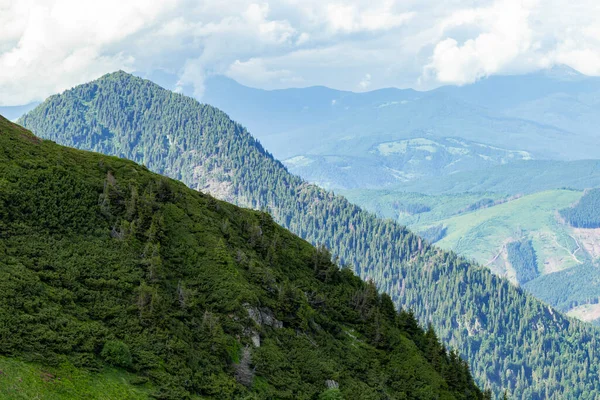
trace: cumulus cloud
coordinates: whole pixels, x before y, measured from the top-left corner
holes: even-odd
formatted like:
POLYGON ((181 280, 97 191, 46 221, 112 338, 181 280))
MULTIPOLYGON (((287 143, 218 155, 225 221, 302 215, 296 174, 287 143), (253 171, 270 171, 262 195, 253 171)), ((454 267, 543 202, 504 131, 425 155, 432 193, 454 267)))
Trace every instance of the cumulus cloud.
POLYGON ((125 48, 111 48, 116 43, 122 42, 138 32, 152 25, 165 10, 176 2, 164 1, 150 4, 142 0, 134 0, 126 3, 116 0, 108 0, 100 2, 88 2, 68 0, 46 1, 21 0, 17 2, 3 1, 0 5, 0 36, 2 40, 0 58, 0 104, 17 104, 31 101, 79 82, 96 77, 104 72, 121 68, 132 69, 136 57, 125 48))
POLYGON ((534 33, 530 25, 530 18, 533 10, 537 4, 537 0, 498 0, 489 6, 473 9, 460 10, 453 13, 442 21, 440 25, 442 33, 457 27, 468 26, 476 28, 479 32, 474 38, 470 38, 461 43, 451 37, 444 38, 436 44, 430 63, 425 68, 425 72, 433 73, 439 82, 464 84, 472 82, 481 77, 493 74, 504 69, 522 55, 534 50, 534 33))
POLYGON ((282 69, 271 69, 265 64, 263 60, 253 58, 244 62, 237 60, 231 64, 225 74, 238 81, 252 81, 259 84, 267 84, 272 81, 287 82, 293 83, 295 81, 298 83, 299 78, 295 78, 290 70, 282 69))
POLYGON ((25 104, 118 69, 125 69, 149 77, 157 70, 173 76, 173 88, 201 97, 205 79, 214 74, 225 74, 246 84, 268 88, 295 86, 324 85, 350 90, 368 90, 389 86, 429 88, 448 83, 465 84, 493 74, 524 72, 563 63, 588 74, 600 75, 600 7, 595 0, 579 0, 575 6, 564 0, 475 0, 466 7, 462 1, 404 0, 277 0, 131 0, 127 1, 111 0, 0 0, 0 105, 25 104))
POLYGON ((600 27, 597 22, 600 15, 600 9, 597 3, 585 0, 574 6, 563 0, 494 0, 480 7, 457 10, 441 20, 438 26, 438 33, 430 60, 423 69, 422 81, 459 84, 471 83, 483 77, 500 73, 524 72, 549 67, 556 64, 566 64, 586 74, 600 75, 600 27), (470 35, 460 41, 461 31, 469 30, 470 35))

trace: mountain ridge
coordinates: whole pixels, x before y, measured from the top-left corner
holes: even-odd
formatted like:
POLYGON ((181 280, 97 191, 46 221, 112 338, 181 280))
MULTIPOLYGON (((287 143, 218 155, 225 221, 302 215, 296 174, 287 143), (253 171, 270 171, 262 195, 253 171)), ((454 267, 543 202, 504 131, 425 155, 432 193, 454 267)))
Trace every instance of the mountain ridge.
MULTIPOLYGON (((303 102, 298 99, 303 89, 294 89, 293 93, 282 89, 275 93, 258 89, 248 89, 231 81, 226 90, 221 90, 216 79, 213 83, 209 77, 203 100, 224 110, 235 119, 242 121, 275 156, 283 161, 295 156, 314 157, 327 155, 347 158, 344 167, 366 172, 365 177, 348 181, 348 172, 335 162, 322 162, 319 168, 288 166, 292 172, 311 182, 321 184, 327 182, 328 187, 343 190, 363 187, 384 188, 401 182, 386 170, 385 166, 398 170, 411 167, 410 162, 419 163, 427 173, 426 178, 450 176, 448 172, 436 167, 437 161, 424 161, 425 153, 408 154, 388 166, 383 158, 370 156, 364 149, 388 141, 409 139, 419 135, 433 138, 456 137, 512 150, 531 152, 536 159, 571 160, 595 158, 599 151, 594 135, 599 121, 595 112, 600 85, 599 78, 574 74, 568 67, 556 66, 550 69, 538 71, 523 75, 495 75, 465 86, 446 86, 423 92, 386 89, 381 96, 375 92, 355 93, 349 103, 345 94, 330 92, 319 97, 306 91, 303 102), (377 182, 370 181, 367 176, 386 176, 377 182), (287 145, 291 140, 297 144, 292 151, 287 145), (246 97, 237 94, 251 90, 246 97)), ((463 163, 461 171, 477 171, 480 165, 463 163)), ((448 165, 462 157, 456 155, 446 159, 448 165)), ((498 164, 490 163, 484 169, 498 164)))
POLYGON ((245 206, 268 210, 280 224, 313 243, 328 246, 343 264, 351 264, 362 278, 371 279, 403 309, 412 309, 422 323, 432 322, 444 343, 459 348, 472 367, 477 381, 484 386, 488 384, 499 395, 505 387, 513 397, 525 399, 564 398, 593 398, 599 389, 593 366, 583 371, 581 356, 597 346, 596 330, 584 324, 568 319, 481 267, 471 264, 452 253, 439 250, 394 222, 379 220, 340 197, 311 185, 292 175, 278 162, 272 158, 248 132, 221 112, 186 97, 169 92, 147 81, 132 77, 123 82, 107 76, 101 80, 77 87, 49 100, 23 118, 20 122, 43 137, 69 145, 130 157, 145 164, 151 169, 181 180, 192 188, 203 189, 209 183, 226 190, 220 194, 245 206), (64 115, 69 115, 69 124, 59 123, 64 115), (541 382, 533 376, 544 376, 541 382))
MULTIPOLYGON (((332 262, 329 252, 317 249, 275 224, 267 213, 241 209, 185 187, 182 183, 152 173, 129 160, 67 148, 40 139, 0 117, 0 314, 0 353, 58 367, 56 375, 44 371, 41 378, 53 383, 50 389, 33 395, 73 398, 91 388, 82 377, 109 365, 137 376, 127 382, 147 389, 121 391, 122 398, 186 399, 193 398, 294 398, 375 398, 384 392, 387 398, 489 399, 473 383, 467 364, 443 347, 432 330, 423 331, 409 312, 396 313, 390 298, 332 262)), ((22 381, 16 376, 4 377, 0 379, 18 387, 22 381)), ((104 375, 92 375, 96 382, 104 382, 104 375)))

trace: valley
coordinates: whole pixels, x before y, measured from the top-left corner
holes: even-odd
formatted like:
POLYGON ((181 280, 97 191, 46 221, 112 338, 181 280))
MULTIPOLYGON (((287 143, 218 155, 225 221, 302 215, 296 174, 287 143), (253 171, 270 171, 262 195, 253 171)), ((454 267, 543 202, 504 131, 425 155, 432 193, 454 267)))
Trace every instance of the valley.
MULTIPOLYGON (((589 229, 571 227, 560 215, 560 211, 577 203, 584 195, 583 191, 554 189, 521 196, 470 192, 461 194, 431 195, 386 191, 341 191, 349 200, 361 205, 383 217, 398 221, 442 248, 454 251, 487 267, 496 274, 508 278, 513 284, 522 286, 536 297, 542 298, 567 313, 586 321, 598 323, 594 312, 587 312, 585 305, 580 305, 581 301, 595 303, 600 295, 600 286, 597 278, 589 281, 589 270, 581 268, 585 264, 597 264, 599 256, 598 249, 600 238, 597 228, 589 229), (564 297, 570 291, 563 287, 564 282, 556 280, 552 289, 554 296, 541 295, 551 289, 542 276, 567 270, 587 293, 583 299, 578 292, 573 292, 574 298, 564 297), (534 255, 532 263, 536 268, 525 274, 522 263, 513 264, 510 260, 511 256, 508 245, 524 241, 531 244, 534 255), (427 236, 435 228, 444 233, 433 238, 427 236), (419 212, 401 212, 408 204, 419 212)), ((600 270, 593 275, 600 277, 600 270)))
POLYGON ((130 1, 0 0, 0 400, 600 400, 600 35, 600 8, 593 2, 496 0, 460 1, 345 0, 341 1, 254 0, 130 1))
MULTIPOLYGON (((573 276, 573 268, 541 276, 524 284, 525 291, 490 273, 488 268, 428 243, 395 221, 383 220, 340 197, 294 176, 242 127, 219 110, 125 73, 117 72, 48 99, 18 121, 42 137, 66 145, 132 159, 155 171, 180 180, 189 186, 246 207, 268 211, 276 222, 314 244, 327 246, 342 265, 349 265, 362 278, 374 282, 401 309, 411 309, 422 324, 431 323, 445 346, 457 348, 468 361, 477 382, 498 395, 506 388, 512 397, 521 399, 566 398, 594 398, 596 390, 595 368, 580 370, 583 355, 595 346, 597 330, 590 325, 567 318, 547 305, 551 304, 561 310, 588 303, 595 293, 595 267, 584 263, 573 276), (67 114, 70 122, 66 125, 60 122, 67 114), (543 382, 534 379, 538 374, 546 378, 543 382), (527 293, 534 291, 542 302, 527 293), (522 369, 535 372, 523 375, 522 369), (564 372, 558 377, 556 369, 564 372)), ((511 203, 527 198, 515 193, 491 190, 482 197, 475 192, 450 190, 443 195, 456 200, 437 211, 443 220, 464 209, 491 210, 489 205, 513 207, 511 203)), ((519 185, 532 189, 530 182, 537 182, 539 187, 550 186, 566 177, 561 175, 542 178, 528 166, 543 168, 544 162, 522 161, 498 166, 500 181, 517 191, 519 185), (509 175, 505 168, 522 168, 530 173, 509 175)), ((418 193, 413 200, 396 206, 403 215, 436 208, 435 195, 418 193), (427 197, 430 205, 419 204, 427 197)), ((532 252, 527 240, 511 246, 512 260, 522 258, 530 273, 532 252)), ((593 178, 596 173, 596 162, 575 162, 574 168, 587 168, 593 178)), ((467 171, 450 175, 469 174, 478 182, 477 175, 467 171)), ((564 191, 566 204, 572 191, 564 191)), ((556 168, 562 171, 562 160, 556 168)))

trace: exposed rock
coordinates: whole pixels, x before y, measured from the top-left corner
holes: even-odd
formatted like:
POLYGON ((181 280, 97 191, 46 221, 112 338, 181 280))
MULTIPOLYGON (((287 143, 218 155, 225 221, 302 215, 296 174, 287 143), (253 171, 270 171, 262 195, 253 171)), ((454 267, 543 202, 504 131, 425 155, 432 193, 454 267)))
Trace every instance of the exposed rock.
POLYGON ((249 315, 258 325, 263 326, 269 326, 273 328, 278 329, 283 327, 283 323, 275 318, 274 313, 269 308, 263 307, 260 308, 256 307, 252 307, 247 304, 245 306, 247 310, 249 315))
POLYGON ((252 332, 251 338, 252 342, 255 347, 260 347, 261 342, 259 333, 255 332, 252 332))
POLYGON ((339 389, 339 385, 336 381, 332 380, 326 380, 325 384, 328 390, 329 389, 339 389))
POLYGON ((245 347, 242 352, 242 356, 239 363, 234 365, 235 373, 235 378, 237 382, 249 388, 252 384, 254 376, 254 369, 250 367, 251 363, 251 352, 249 348, 245 347))

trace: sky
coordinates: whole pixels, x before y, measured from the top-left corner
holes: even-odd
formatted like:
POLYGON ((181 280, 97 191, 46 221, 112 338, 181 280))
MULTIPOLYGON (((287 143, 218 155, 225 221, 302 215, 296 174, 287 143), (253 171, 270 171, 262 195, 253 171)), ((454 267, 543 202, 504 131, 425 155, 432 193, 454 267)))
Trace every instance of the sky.
POLYGON ((596 0, 409 0, 347 0, 343 1, 305 0, 250 1, 242 0, 0 0, 0 106, 27 104, 120 69, 146 77, 167 77, 173 89, 202 97, 205 80, 213 75, 225 75, 249 86, 269 89, 321 85, 343 90, 364 91, 385 87, 413 88, 424 91, 445 84, 467 84, 490 75, 524 73, 563 63, 587 75, 600 75, 600 3, 596 0))

